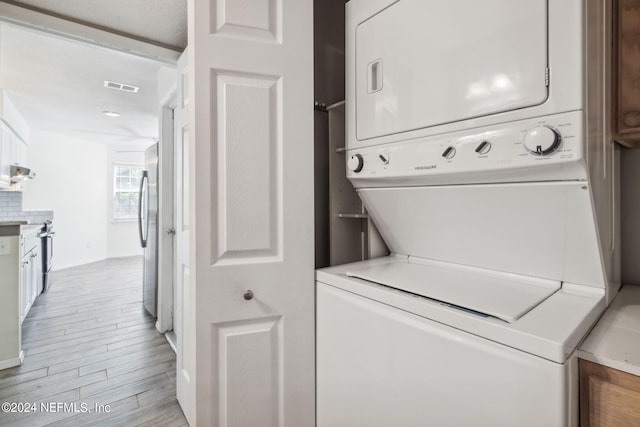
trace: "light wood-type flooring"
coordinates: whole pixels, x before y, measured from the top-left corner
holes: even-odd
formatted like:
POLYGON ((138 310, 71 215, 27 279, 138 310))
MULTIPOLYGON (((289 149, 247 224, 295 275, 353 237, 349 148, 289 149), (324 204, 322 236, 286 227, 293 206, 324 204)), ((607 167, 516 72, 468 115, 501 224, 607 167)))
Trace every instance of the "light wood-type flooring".
POLYGON ((145 311, 142 305, 142 257, 112 259, 54 272, 48 292, 39 296, 24 322, 22 339, 25 358, 22 366, 0 371, 0 402, 36 403, 36 413, 0 413, 0 426, 188 426, 176 400, 175 389, 175 355, 164 338, 154 327, 155 322, 145 311), (42 413, 42 401, 59 412, 42 413), (83 403, 92 413, 72 412, 84 410, 83 403), (103 409, 102 413, 93 412, 97 405, 103 409), (106 414, 106 404, 111 409, 106 414))

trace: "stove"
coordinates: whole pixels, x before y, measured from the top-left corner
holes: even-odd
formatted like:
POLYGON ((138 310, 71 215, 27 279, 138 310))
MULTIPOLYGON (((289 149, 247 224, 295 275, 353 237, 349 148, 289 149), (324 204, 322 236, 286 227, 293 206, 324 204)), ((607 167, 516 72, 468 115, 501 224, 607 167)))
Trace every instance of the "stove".
POLYGON ((46 292, 50 284, 49 275, 52 266, 53 250, 53 238, 56 234, 53 230, 53 224, 51 220, 46 220, 44 223, 39 236, 41 240, 42 266, 43 277, 42 284, 42 292, 46 292))

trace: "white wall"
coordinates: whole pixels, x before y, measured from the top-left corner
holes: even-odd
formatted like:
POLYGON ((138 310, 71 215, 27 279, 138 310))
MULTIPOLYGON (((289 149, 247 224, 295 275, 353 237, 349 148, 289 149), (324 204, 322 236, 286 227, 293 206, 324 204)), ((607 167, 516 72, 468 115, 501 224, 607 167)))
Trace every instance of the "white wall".
POLYGON ((110 258, 143 255, 139 242, 137 221, 113 221, 113 163, 120 162, 144 165, 144 147, 139 144, 131 146, 114 146, 71 138, 32 129, 29 147, 29 165, 37 174, 35 179, 26 183, 23 195, 23 209, 52 209, 54 213, 54 226, 56 231, 54 269, 60 269, 110 258))
POLYGON ((75 139, 33 129, 30 134, 28 164, 37 175, 35 179, 25 184, 23 199, 23 209, 53 209, 56 235, 54 246, 53 269, 60 269, 101 260, 107 257, 107 223, 109 219, 108 200, 105 196, 108 192, 108 147, 104 144, 75 139))
POLYGON ((137 220, 129 221, 113 221, 112 217, 113 207, 113 165, 118 162, 127 163, 144 166, 144 147, 118 146, 109 146, 107 178, 108 182, 108 190, 107 199, 109 220, 107 224, 107 257, 111 258, 142 255, 143 251, 140 245, 139 238, 138 224, 137 220))

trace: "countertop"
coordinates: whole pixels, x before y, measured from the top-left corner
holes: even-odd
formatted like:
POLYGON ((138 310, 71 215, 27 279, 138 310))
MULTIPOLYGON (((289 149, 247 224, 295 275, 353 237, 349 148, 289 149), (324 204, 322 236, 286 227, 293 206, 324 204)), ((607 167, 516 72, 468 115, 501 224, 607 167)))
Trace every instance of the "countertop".
POLYGON ((39 222, 30 223, 29 221, 25 220, 13 220, 11 221, 0 221, 0 236, 11 236, 29 234, 41 230, 43 223, 39 222))
POLYGON ((25 220, 15 220, 11 221, 0 221, 0 226, 10 226, 25 225, 29 224, 29 221, 25 220))
POLYGON ((640 377, 640 286, 625 285, 587 338, 579 348, 579 357, 586 360, 635 375, 640 377))

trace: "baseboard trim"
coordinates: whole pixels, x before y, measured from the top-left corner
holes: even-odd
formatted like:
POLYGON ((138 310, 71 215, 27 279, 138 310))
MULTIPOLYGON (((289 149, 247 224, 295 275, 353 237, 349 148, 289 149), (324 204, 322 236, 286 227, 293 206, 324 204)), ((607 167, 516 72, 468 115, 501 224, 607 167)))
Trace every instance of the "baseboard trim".
POLYGON ((0 362, 0 370, 2 370, 21 365, 23 363, 24 359, 24 353, 25 352, 21 351, 18 357, 1 361, 0 362))
POLYGON ((177 354, 177 338, 175 333, 172 329, 172 331, 169 331, 164 334, 166 340, 173 351, 173 352, 177 354))

